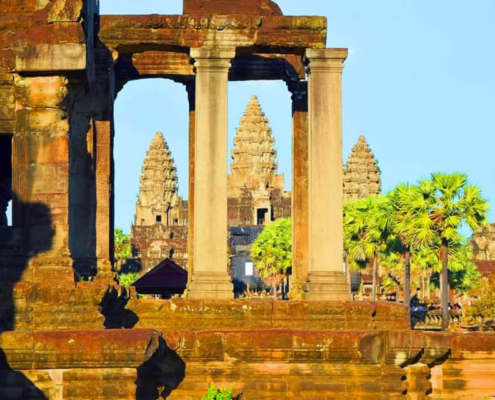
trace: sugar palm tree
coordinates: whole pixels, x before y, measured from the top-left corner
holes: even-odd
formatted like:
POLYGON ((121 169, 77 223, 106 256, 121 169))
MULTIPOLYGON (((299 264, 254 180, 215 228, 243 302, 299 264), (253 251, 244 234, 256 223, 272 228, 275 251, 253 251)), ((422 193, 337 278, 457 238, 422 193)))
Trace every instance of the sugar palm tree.
POLYGON ((436 240, 440 242, 440 259, 442 264, 441 279, 441 298, 443 314, 442 330, 448 329, 449 315, 448 309, 449 299, 448 261, 449 257, 449 246, 453 243, 461 241, 459 230, 464 222, 474 231, 485 225, 488 211, 488 203, 482 196, 479 188, 469 183, 466 175, 459 173, 448 174, 440 173, 434 173, 429 180, 421 180, 416 188, 408 194, 408 205, 414 218, 412 223, 408 225, 407 232, 412 238, 412 242, 418 247, 425 245, 432 246, 436 240))
POLYGON ((274 300, 277 300, 277 288, 282 282, 292 264, 291 222, 289 217, 284 219, 279 219, 267 225, 254 242, 251 247, 251 256, 259 276, 263 279, 266 284, 272 287, 274 300))
POLYGON ((410 203, 411 195, 414 189, 408 184, 400 184, 387 196, 389 197, 393 216, 393 227, 392 229, 396 239, 393 244, 394 248, 402 254, 402 260, 404 272, 404 304, 410 308, 411 292, 411 263, 413 240, 413 235, 411 235, 411 225, 414 220, 414 215, 411 211, 410 203))
POLYGON ((345 206, 344 213, 344 246, 349 259, 352 265, 362 268, 371 262, 373 267, 373 278, 372 299, 376 301, 376 292, 378 272, 379 253, 385 250, 392 231, 393 223, 392 216, 390 212, 390 202, 388 198, 384 196, 371 196, 367 198, 345 206))

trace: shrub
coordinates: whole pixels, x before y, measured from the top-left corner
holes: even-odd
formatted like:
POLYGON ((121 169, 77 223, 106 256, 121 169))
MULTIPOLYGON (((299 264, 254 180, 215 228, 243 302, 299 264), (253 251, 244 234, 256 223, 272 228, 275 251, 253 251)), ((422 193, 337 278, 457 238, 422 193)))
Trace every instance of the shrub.
POLYGON ((209 384, 207 395, 203 396, 201 400, 241 400, 242 394, 235 396, 233 394, 233 385, 229 388, 220 388, 219 390, 213 382, 209 384))

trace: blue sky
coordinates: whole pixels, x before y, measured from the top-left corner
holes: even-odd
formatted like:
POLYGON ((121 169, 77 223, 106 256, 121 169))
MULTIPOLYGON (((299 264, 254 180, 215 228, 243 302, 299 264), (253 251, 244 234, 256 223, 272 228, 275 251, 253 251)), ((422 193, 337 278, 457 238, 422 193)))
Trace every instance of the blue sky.
MULTIPOLYGON (((345 159, 359 135, 364 134, 381 165, 384 192, 391 189, 398 183, 405 181, 413 182, 436 171, 448 172, 459 171, 467 173, 472 182, 480 186, 492 205, 495 201, 495 53, 493 43, 495 36, 495 0, 478 0, 471 2, 456 0, 382 0, 378 1, 362 0, 278 0, 279 4, 286 15, 323 15, 329 19, 328 47, 349 47, 350 53, 344 73, 344 155, 345 159)), ((183 86, 169 81, 153 79, 129 83, 119 95, 116 104, 116 226, 128 231, 133 218, 142 162, 155 131, 162 131, 172 150, 179 171, 180 193, 187 198, 188 161, 187 154, 187 99, 183 86)), ((280 82, 247 82, 229 84, 229 144, 250 96, 255 93, 271 122, 279 155, 279 170, 285 174, 287 189, 291 184, 291 130, 290 97, 284 84, 280 82)), ((100 0, 101 14, 181 14, 182 0, 100 0)), ((495 213, 491 211, 490 220, 495 220, 495 213)))

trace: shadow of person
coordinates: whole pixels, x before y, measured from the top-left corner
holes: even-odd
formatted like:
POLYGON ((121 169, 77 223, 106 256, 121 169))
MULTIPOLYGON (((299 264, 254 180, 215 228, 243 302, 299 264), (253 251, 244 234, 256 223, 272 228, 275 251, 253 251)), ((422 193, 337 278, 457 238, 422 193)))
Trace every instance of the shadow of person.
POLYGON ((167 399, 170 395, 181 383, 184 380, 186 371, 186 364, 176 352, 169 348, 164 339, 160 338, 159 348, 149 360, 138 368, 136 398, 136 400, 150 400, 167 399))
POLYGON ((115 286, 110 286, 106 292, 100 304, 99 303, 100 312, 104 317, 104 325, 106 329, 131 329, 136 325, 139 320, 138 316, 133 311, 126 309, 127 304, 130 299, 129 290, 123 287, 118 291, 115 286))
MULTIPOLYGON (((0 226, 0 339, 5 332, 13 331, 16 326, 16 305, 14 299, 13 292, 16 284, 20 281, 28 266, 29 259, 41 253, 52 250, 54 234, 50 209, 44 203, 23 203, 14 198, 14 203, 20 219, 20 226, 9 227, 5 226, 0 226)), ((41 390, 22 373, 13 369, 9 364, 9 356, 0 346, 0 400, 48 400, 41 390)))

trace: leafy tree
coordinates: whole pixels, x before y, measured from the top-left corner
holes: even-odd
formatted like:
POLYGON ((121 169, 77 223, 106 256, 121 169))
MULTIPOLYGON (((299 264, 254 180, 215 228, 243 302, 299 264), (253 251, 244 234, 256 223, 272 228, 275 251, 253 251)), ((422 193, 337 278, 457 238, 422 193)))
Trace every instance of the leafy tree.
POLYGON ((490 277, 481 279, 480 283, 471 293, 471 295, 477 298, 467 310, 467 315, 473 318, 477 318, 485 320, 495 320, 495 275, 490 277))
POLYGON ((384 196, 371 196, 363 200, 348 204, 344 209, 344 246, 351 266, 361 268, 372 262, 373 268, 373 278, 372 299, 376 301, 376 292, 378 272, 378 265, 380 254, 386 250, 388 242, 391 238, 393 225, 393 218, 390 199, 384 196))
POLYGON ((131 258, 131 246, 130 239, 129 235, 125 234, 122 229, 116 229, 114 233, 114 256, 116 265, 118 270, 127 260, 131 258))
POLYGON ((288 270, 292 265, 291 218, 279 219, 267 225, 254 242, 251 247, 251 256, 259 276, 269 285, 273 288, 274 299, 277 300, 277 288, 281 283, 286 275, 288 270))
POLYGON ((118 274, 117 277, 119 284, 120 285, 126 287, 132 286, 139 278, 139 276, 137 273, 131 272, 132 273, 128 273, 118 274))
POLYGON ((399 252, 402 257, 404 280, 404 304, 409 307, 411 296, 411 263, 413 242, 413 238, 411 234, 411 225, 414 219, 414 215, 410 213, 410 206, 409 202, 411 198, 411 193, 414 189, 410 185, 404 184, 400 184, 392 191, 387 195, 390 200, 393 224, 392 230, 395 239, 391 244, 392 251, 399 252))
MULTIPOLYGON (((476 287, 479 283, 481 277, 474 262, 472 261, 473 257, 471 245, 468 241, 464 240, 460 242, 451 244, 449 248, 449 283, 451 288, 461 293, 465 293, 476 287)), ((419 280, 426 278, 430 278, 433 285, 439 287, 439 275, 442 269, 442 265, 440 257, 440 244, 436 243, 432 247, 424 246, 418 249, 413 247, 411 250, 411 280, 415 282, 419 287, 419 280)), ((387 274, 384 278, 384 284, 390 288, 400 288, 405 280, 401 254, 394 252, 383 254, 380 263, 381 267, 387 274)))
POLYGON ((415 190, 411 192, 408 202, 411 214, 415 216, 407 231, 412 237, 412 241, 417 247, 434 245, 435 241, 440 240, 440 258, 442 263, 441 280, 441 295, 443 315, 443 330, 447 329, 449 322, 448 304, 449 300, 449 275, 448 271, 449 247, 454 243, 460 241, 459 229, 464 222, 474 231, 485 225, 488 211, 488 204, 482 196, 479 188, 469 183, 466 175, 458 173, 449 174, 434 173, 429 180, 421 180, 415 190))

